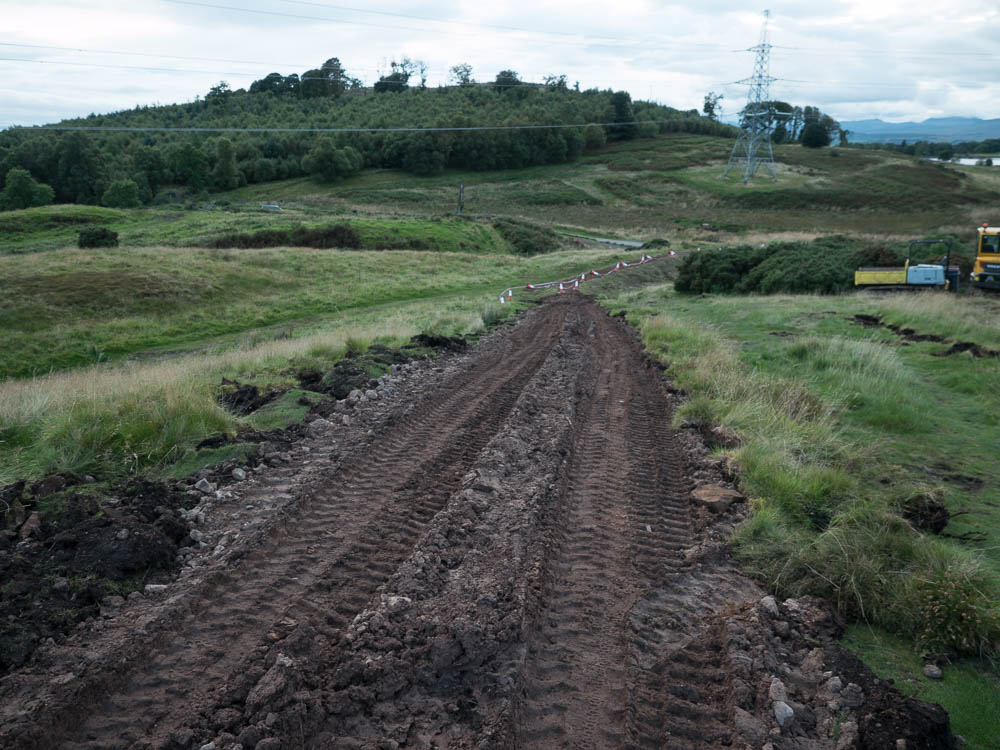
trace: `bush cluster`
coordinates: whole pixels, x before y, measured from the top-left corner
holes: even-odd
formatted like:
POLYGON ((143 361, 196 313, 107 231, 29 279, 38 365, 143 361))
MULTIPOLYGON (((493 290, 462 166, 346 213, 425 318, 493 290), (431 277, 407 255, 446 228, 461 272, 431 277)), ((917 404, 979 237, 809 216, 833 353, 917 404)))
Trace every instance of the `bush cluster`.
POLYGON ((493 221, 493 226, 501 236, 512 248, 516 253, 524 255, 532 255, 552 252, 560 249, 561 245, 558 235, 552 230, 523 220, 508 218, 498 218, 493 221))
MULTIPOLYGON (((688 255, 679 267, 676 287, 678 291, 694 293, 728 293, 747 294, 806 293, 835 294, 853 289, 854 271, 860 267, 885 267, 902 266, 907 256, 906 245, 870 245, 840 236, 831 236, 808 242, 785 242, 762 246, 745 245, 704 251, 688 255)), ((951 263, 962 267, 966 273, 972 260, 956 250, 957 245, 953 242, 951 263)), ((944 247, 939 245, 928 249, 937 254, 915 256, 911 262, 937 262, 944 247)))
POLYGON ((355 228, 345 222, 321 227, 298 227, 290 230, 280 229, 271 229, 250 233, 229 233, 216 237, 212 243, 212 247, 219 249, 235 248, 246 249, 254 249, 284 246, 308 247, 324 249, 335 248, 359 249, 362 245, 360 236, 355 228))
POLYGON ((90 248, 118 247, 119 243, 118 233, 103 227, 89 227, 80 231, 78 238, 78 247, 83 249, 90 248))

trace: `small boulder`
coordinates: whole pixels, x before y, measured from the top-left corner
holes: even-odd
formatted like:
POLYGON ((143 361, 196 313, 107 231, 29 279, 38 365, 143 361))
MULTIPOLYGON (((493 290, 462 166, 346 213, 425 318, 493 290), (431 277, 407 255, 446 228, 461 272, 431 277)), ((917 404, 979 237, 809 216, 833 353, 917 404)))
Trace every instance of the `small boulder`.
POLYGON ((716 513, 726 512, 733 503, 744 500, 743 496, 735 490, 715 484, 707 484, 692 491, 692 498, 698 504, 716 513))
POLYGON ((210 494, 214 493, 216 486, 208 481, 207 479, 203 478, 194 484, 194 488, 205 494, 210 494))
POLYGON ((794 718, 794 712, 788 704, 782 701, 775 701, 773 705, 774 715, 779 727, 783 728, 790 724, 794 718))
POLYGON ((786 687, 782 681, 776 677, 773 677, 769 687, 769 698, 773 701, 777 701, 784 702, 788 699, 786 687))
POLYGON ((42 523, 39 515, 36 510, 30 514, 21 527, 19 531, 19 536, 21 540, 26 539, 32 536, 39 537, 42 523))
POLYGON ((325 418, 318 418, 311 422, 306 430, 307 434, 310 438, 314 438, 322 436, 334 428, 334 424, 325 418))
POLYGON ((247 478, 247 474, 245 470, 239 467, 237 467, 232 470, 232 476, 234 480, 238 481, 242 481, 247 478))
POLYGON ((287 701, 293 689, 295 674, 293 667, 294 663, 291 658, 279 652, 274 664, 257 683, 250 692, 246 700, 246 706, 252 712, 261 710, 265 705, 280 709, 287 701))
POLYGON ((930 679, 937 680, 942 679, 942 672, 940 668, 933 664, 926 664, 923 669, 924 675, 930 679))
POLYGON ((769 595, 762 598, 759 603, 762 610, 772 618, 776 618, 780 617, 780 612, 775 597, 769 595))
POLYGON ((764 727, 758 719, 742 708, 736 707, 734 711, 733 720, 734 727, 739 735, 747 742, 755 745, 766 736, 766 732, 764 727))
POLYGON ((854 683, 850 683, 845 687, 841 689, 841 698, 844 705, 848 708, 858 708, 864 703, 864 693, 861 687, 854 683))

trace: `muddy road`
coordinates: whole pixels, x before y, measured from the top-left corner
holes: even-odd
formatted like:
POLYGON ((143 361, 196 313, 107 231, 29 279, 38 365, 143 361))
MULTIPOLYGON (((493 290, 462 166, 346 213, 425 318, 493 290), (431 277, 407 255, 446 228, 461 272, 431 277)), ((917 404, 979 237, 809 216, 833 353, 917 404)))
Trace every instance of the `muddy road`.
POLYGON ((832 638, 837 628, 822 605, 769 602, 729 561, 725 540, 740 505, 716 504, 712 511, 692 503, 692 489, 726 490, 727 474, 696 436, 671 429, 671 407, 660 370, 645 358, 631 329, 578 294, 549 299, 475 349, 413 372, 361 404, 343 402, 314 419, 304 437, 246 479, 204 503, 203 551, 164 592, 157 588, 39 652, 31 665, 0 680, 0 745, 4 748, 156 749, 425 748, 634 748, 797 747, 842 747, 830 738, 834 712, 840 727, 855 708, 835 696, 822 638, 832 638), (798 718, 778 721, 771 681, 792 673, 783 705, 798 718))

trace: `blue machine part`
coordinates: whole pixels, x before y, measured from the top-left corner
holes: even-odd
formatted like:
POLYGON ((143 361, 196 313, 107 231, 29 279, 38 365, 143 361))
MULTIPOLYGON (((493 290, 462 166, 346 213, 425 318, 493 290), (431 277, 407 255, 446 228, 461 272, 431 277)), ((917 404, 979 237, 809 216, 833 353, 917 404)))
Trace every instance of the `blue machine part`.
POLYGON ((917 264, 908 267, 907 272, 906 284, 909 285, 932 286, 932 285, 941 286, 945 285, 945 270, 942 266, 926 264, 917 264))

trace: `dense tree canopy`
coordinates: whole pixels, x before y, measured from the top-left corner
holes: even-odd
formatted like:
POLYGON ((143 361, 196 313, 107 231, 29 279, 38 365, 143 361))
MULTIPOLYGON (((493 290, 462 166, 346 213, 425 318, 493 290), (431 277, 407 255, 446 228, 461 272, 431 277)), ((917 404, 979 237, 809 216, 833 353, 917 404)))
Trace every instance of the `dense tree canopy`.
POLYGON ((828 132, 822 125, 817 122, 811 122, 804 127, 802 134, 801 142, 803 146, 811 148, 818 148, 829 145, 830 141, 830 136, 828 132))
POLYGON ((50 186, 36 182, 28 170, 14 167, 7 172, 4 189, 0 193, 0 210, 14 210, 49 204, 54 200, 54 191, 50 186))
POLYGON ((435 174, 446 168, 493 170, 563 162, 613 140, 681 131, 733 135, 734 129, 699 115, 696 111, 683 112, 649 102, 633 101, 627 92, 593 89, 580 91, 567 87, 564 75, 548 76, 544 85, 522 83, 514 70, 504 71, 491 83, 477 84, 468 65, 455 66, 457 86, 426 88, 411 84, 425 74, 422 63, 402 58, 372 89, 361 86, 334 56, 318 67, 298 75, 269 74, 246 89, 233 90, 222 81, 202 100, 178 105, 147 107, 63 122, 62 126, 137 128, 126 132, 58 132, 24 129, 0 132, 0 180, 14 167, 27 171, 35 181, 53 186, 59 201, 98 203, 112 182, 132 180, 144 204, 181 186, 194 193, 311 174, 322 180, 339 179, 364 167, 405 169, 417 174, 435 174), (348 129, 353 132, 258 132, 269 128, 348 129), (208 132, 173 132, 141 128, 206 128, 208 132), (440 132, 414 132, 411 128, 473 128, 440 132), (234 129, 223 134, 210 132, 212 128, 234 129), (519 84, 495 88, 497 81, 519 84), (553 125, 552 129, 519 126, 553 125))
POLYGON ((133 208, 141 205, 140 195, 138 185, 131 179, 115 180, 103 194, 101 202, 105 206, 115 208, 133 208))

